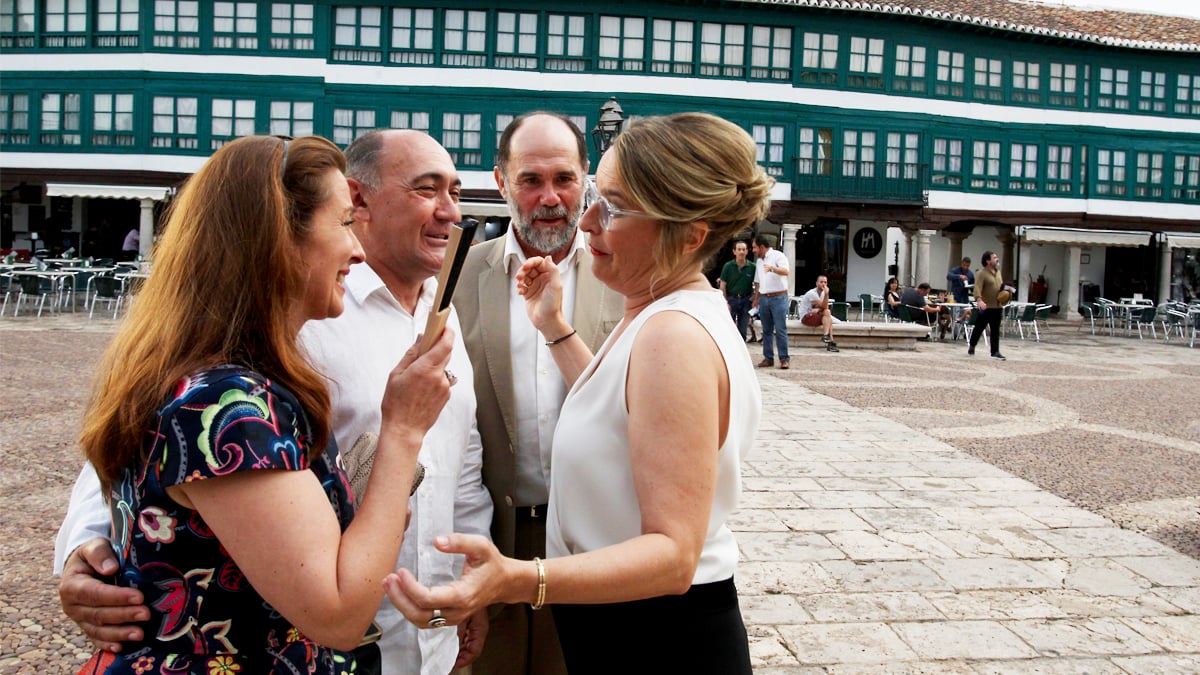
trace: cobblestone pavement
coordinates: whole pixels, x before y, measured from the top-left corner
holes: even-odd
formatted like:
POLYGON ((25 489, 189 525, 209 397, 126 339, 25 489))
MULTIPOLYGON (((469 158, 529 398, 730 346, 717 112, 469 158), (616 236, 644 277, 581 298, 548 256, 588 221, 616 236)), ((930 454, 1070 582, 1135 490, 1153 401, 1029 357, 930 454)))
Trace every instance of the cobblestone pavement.
MULTIPOLYGON (((757 673, 1200 673, 1200 443, 1200 352, 1178 345, 1076 333, 1071 325, 1053 324, 1041 344, 1005 338, 1006 363, 966 355, 962 342, 919 344, 916 352, 794 350, 791 371, 760 371, 765 403, 760 445, 746 460, 743 506, 732 519, 743 553, 737 577, 757 673)), ((81 459, 73 443, 96 360, 111 335, 112 321, 67 317, 0 319, 0 361, 5 395, 0 398, 0 456, 10 468, 0 480, 0 673, 73 673, 91 649, 61 612, 50 571, 53 540, 81 459)))

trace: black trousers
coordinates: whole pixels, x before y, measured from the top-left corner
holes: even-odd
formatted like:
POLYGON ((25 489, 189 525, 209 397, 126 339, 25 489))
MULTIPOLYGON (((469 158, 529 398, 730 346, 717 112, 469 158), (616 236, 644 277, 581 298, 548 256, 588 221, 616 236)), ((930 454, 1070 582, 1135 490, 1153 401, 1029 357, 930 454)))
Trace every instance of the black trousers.
POLYGON ((691 675, 751 675, 747 633, 739 609, 736 588, 731 578, 723 581, 692 586, 684 595, 658 597, 635 601, 600 605, 553 605, 554 617, 570 675, 609 674, 613 673, 659 675, 666 673, 687 673, 691 675))
POLYGON ((980 312, 970 338, 969 347, 972 351, 981 338, 985 329, 990 330, 990 349, 992 354, 999 353, 1000 330, 1003 312, 1003 307, 990 307, 980 312))

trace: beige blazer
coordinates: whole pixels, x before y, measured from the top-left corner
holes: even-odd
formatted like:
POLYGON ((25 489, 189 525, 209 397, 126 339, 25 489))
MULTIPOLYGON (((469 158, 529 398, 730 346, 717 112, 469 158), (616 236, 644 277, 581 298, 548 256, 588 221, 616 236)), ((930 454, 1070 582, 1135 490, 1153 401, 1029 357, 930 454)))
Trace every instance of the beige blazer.
MULTIPOLYGON (((477 421, 483 449, 483 480, 492 497, 494 505, 492 533, 495 544, 504 555, 513 555, 515 528, 515 513, 513 498, 516 476, 516 431, 509 326, 509 280, 504 264, 505 237, 472 246, 467 256, 453 300, 463 331, 463 336, 472 365, 477 402, 477 421)), ((573 326, 592 351, 596 351, 623 317, 624 298, 601 284, 592 273, 592 256, 585 250, 580 250, 573 326)))

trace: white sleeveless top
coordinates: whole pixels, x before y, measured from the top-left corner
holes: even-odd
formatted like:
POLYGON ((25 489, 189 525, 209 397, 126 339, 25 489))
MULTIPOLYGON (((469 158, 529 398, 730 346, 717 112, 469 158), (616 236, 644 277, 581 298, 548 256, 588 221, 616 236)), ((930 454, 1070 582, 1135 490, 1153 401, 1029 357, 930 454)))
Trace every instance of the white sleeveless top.
POLYGON ((740 461, 750 448, 758 427, 761 409, 761 393, 752 362, 719 291, 677 291, 647 306, 615 340, 611 335, 567 395, 554 436, 547 529, 547 557, 559 557, 603 548, 641 535, 641 518, 630 462, 626 384, 631 349, 638 332, 650 317, 661 311, 681 311, 695 318, 711 335, 725 360, 730 388, 729 428, 724 445, 719 449, 716 482, 705 542, 692 585, 725 580, 733 576, 738 554, 736 541, 724 522, 737 505, 741 488, 740 461))

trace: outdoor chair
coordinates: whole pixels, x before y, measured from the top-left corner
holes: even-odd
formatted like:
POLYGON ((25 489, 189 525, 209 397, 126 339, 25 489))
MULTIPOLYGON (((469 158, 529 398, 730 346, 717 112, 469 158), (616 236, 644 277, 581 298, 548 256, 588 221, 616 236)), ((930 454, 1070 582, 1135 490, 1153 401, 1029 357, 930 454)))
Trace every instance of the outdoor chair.
POLYGON ((1174 307, 1168 306, 1160 316, 1164 331, 1164 340, 1169 342, 1172 332, 1176 332, 1181 338, 1185 337, 1185 329, 1188 325, 1188 317, 1186 310, 1182 311, 1174 307))
POLYGON ((921 308, 902 304, 898 306, 901 321, 914 323, 928 327, 932 327, 931 317, 935 316, 921 308))
POLYGON ((873 296, 868 293, 859 294, 860 302, 860 321, 865 321, 866 316, 874 313, 874 309, 873 296))
POLYGON ((20 288, 14 310, 14 317, 18 316, 21 307, 28 296, 38 299, 38 317, 41 317, 46 298, 54 293, 53 284, 47 279, 31 275, 18 275, 17 280, 20 288))
MULTIPOLYGON (((1089 322, 1092 336, 1096 334, 1096 322, 1098 318, 1103 322, 1103 314, 1099 306, 1094 303, 1080 304, 1079 311, 1083 318, 1089 322)), ((1083 325, 1082 320, 1077 327, 1077 332, 1081 330, 1083 325)))
POLYGON ((1040 342, 1040 334, 1038 330, 1036 319, 1037 305, 1029 304, 1023 307, 1019 313, 1014 313, 1014 321, 1021 339, 1025 340, 1024 326, 1032 326, 1036 341, 1040 342))
POLYGON ((835 301, 830 303, 830 310, 833 317, 843 322, 848 320, 849 302, 835 301))
POLYGON ((20 287, 14 282, 12 274, 0 274, 0 289, 3 289, 4 295, 3 305, 0 308, 0 316, 3 316, 11 297, 20 292, 20 287))
POLYGON ((1041 324, 1041 329, 1048 330, 1049 326, 1048 321, 1052 306, 1048 304, 1041 304, 1036 306, 1035 317, 1035 323, 1040 322, 1041 324))
POLYGON ((113 310, 112 318, 115 319, 120 311, 125 296, 124 285, 121 280, 111 276, 101 275, 92 278, 92 294, 90 301, 89 319, 93 318, 97 300, 105 300, 108 308, 113 310))
POLYGON ((1157 332, 1155 324, 1158 309, 1152 305, 1136 311, 1131 316, 1131 322, 1135 324, 1138 331, 1139 339, 1143 339, 1143 326, 1149 326, 1153 337, 1157 340, 1157 332))

